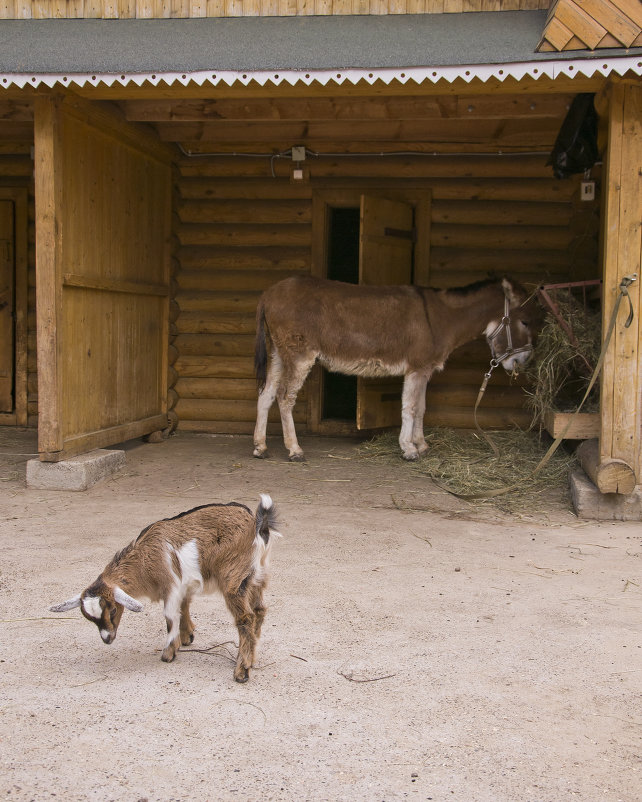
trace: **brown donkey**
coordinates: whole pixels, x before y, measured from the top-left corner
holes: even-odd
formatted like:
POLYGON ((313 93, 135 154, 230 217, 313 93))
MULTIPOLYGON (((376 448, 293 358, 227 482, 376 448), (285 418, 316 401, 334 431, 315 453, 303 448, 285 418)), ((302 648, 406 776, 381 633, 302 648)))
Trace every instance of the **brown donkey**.
POLYGON ((494 360, 509 372, 517 369, 529 359, 542 316, 537 302, 527 300, 527 293, 522 287, 506 278, 481 281, 465 287, 439 290, 415 286, 375 286, 350 284, 306 276, 288 278, 272 286, 263 294, 258 304, 255 367, 259 391, 254 439, 254 457, 266 456, 266 429, 269 410, 276 397, 279 405, 284 441, 291 461, 304 460, 304 454, 297 441, 292 412, 300 388, 316 360, 330 371, 367 377, 403 376, 402 421, 399 442, 404 459, 415 460, 428 449, 423 430, 426 386, 433 373, 441 370, 453 349, 485 333, 494 360), (269 369, 267 336, 271 347, 269 369))

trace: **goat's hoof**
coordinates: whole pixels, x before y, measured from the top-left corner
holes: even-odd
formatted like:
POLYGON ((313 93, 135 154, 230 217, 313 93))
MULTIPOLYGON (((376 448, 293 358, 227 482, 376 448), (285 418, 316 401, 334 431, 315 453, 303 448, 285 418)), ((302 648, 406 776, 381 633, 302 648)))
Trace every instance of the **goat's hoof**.
POLYGON ((192 633, 188 633, 190 634, 187 634, 181 638, 181 644, 184 646, 190 645, 194 640, 194 634, 192 633))
POLYGON ((241 683, 246 683, 249 679, 249 670, 245 668, 241 668, 236 670, 234 674, 234 678, 236 682, 241 683))
POLYGON ((163 650, 161 657, 162 661, 167 663, 171 662, 175 659, 177 650, 172 648, 163 650))
POLYGON ((306 460, 305 455, 301 452, 302 453, 297 453, 291 454, 288 458, 290 462, 298 462, 302 463, 307 461, 306 460))

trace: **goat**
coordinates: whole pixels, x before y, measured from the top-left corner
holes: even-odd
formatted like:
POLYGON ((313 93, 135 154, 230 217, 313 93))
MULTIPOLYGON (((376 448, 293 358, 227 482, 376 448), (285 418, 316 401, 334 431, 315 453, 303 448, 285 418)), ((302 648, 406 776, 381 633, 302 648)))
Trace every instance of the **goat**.
POLYGON ((202 593, 221 592, 238 628, 239 646, 233 679, 242 683, 248 680, 266 610, 263 603, 263 592, 266 586, 270 550, 273 539, 278 536, 275 509, 270 495, 262 494, 255 515, 245 506, 237 503, 204 505, 154 523, 143 529, 136 539, 115 555, 93 584, 66 602, 49 608, 53 612, 64 612, 79 607, 83 616, 97 625, 102 639, 108 645, 114 641, 123 611, 140 612, 143 608, 139 598, 163 602, 168 634, 161 658, 165 662, 172 662, 180 648, 194 641, 194 625, 190 617, 189 606, 193 596, 202 593))

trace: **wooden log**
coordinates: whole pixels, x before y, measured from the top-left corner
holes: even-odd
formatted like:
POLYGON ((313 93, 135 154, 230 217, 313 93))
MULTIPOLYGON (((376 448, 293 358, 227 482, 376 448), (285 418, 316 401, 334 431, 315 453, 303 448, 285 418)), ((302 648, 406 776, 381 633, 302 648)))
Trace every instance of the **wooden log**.
POLYGON ((396 97, 373 97, 259 98, 244 100, 239 98, 191 99, 176 102, 164 99, 128 101, 122 105, 127 119, 139 122, 225 120, 348 120, 357 119, 377 121, 381 120, 461 118, 503 119, 517 116, 532 119, 543 117, 563 118, 571 101, 571 96, 506 95, 501 97, 465 95, 459 96, 432 96, 417 95, 396 97))
POLYGON ((182 268, 186 270, 205 270, 209 271, 230 270, 240 271, 245 270, 279 270, 291 272, 309 272, 311 261, 310 249, 306 247, 274 246, 270 247, 253 247, 239 246, 231 247, 185 246, 177 250, 182 268))
POLYGON ((183 334, 176 337, 175 344, 181 355, 243 356, 254 355, 254 335, 220 335, 198 334, 183 334))
MULTIPOLYGON (((537 284, 542 283, 542 277, 560 277, 560 281, 565 280, 572 260, 566 250, 526 250, 511 248, 501 249, 497 247, 481 250, 473 248, 458 247, 453 243, 454 247, 443 247, 435 246, 431 247, 431 284, 441 287, 463 285, 478 279, 480 275, 488 271, 492 271, 498 274, 506 273, 510 276, 521 276, 520 280, 533 281, 537 284)), ((593 277, 592 273, 585 278, 593 277)), ((595 270, 594 263, 591 268, 595 270)))
POLYGON ((29 155, 15 155, 0 155, 0 176, 4 176, 13 178, 22 177, 31 179, 33 172, 33 162, 29 155))
POLYGON ((176 371, 181 378, 190 377, 243 378, 254 378, 254 364, 253 357, 230 357, 195 355, 181 355, 175 364, 176 371))
MULTIPOLYGON (((433 178, 431 184, 433 199, 454 200, 462 199, 539 202, 567 202, 577 195, 580 178, 571 178, 560 181, 549 177, 531 178, 526 179, 515 176, 501 178, 468 176, 433 178)), ((211 177, 190 177, 180 176, 178 187, 180 196, 187 200, 273 200, 311 199, 312 184, 293 184, 285 179, 266 179, 247 177, 242 181, 211 177)), ((362 179, 363 190, 367 192, 370 184, 376 185, 379 178, 362 179)))
POLYGON ((562 250, 568 248, 572 240, 572 234, 567 228, 548 226, 511 226, 504 228, 499 226, 449 225, 440 224, 431 226, 431 245, 435 247, 447 247, 451 245, 463 248, 495 249, 499 241, 509 249, 544 250, 562 250))
POLYGON ((171 343, 168 347, 168 365, 173 366, 178 358, 179 354, 178 349, 171 343))
POLYGON ((289 180, 289 176, 281 179, 248 177, 242 182, 234 180, 194 176, 184 176, 181 170, 178 187, 180 197, 184 199, 226 200, 247 199, 252 201, 269 200, 311 200, 312 194, 312 186, 308 183, 302 183, 292 184, 289 180))
POLYGON ((177 276, 178 290, 202 290, 206 291, 219 290, 241 290, 245 289, 264 290, 275 283, 292 275, 297 271, 264 270, 260 271, 236 271, 230 270, 213 272, 200 270, 194 271, 183 270, 177 276))
MULTIPOLYGON (((447 406, 435 406, 429 405, 426 410, 425 421, 426 426, 444 426, 456 428, 474 428, 473 410, 469 408, 465 409, 447 406)), ((523 411, 512 409, 502 409, 492 410, 486 409, 478 411, 478 423, 484 429, 502 429, 518 427, 525 428, 529 426, 531 421, 531 416, 523 411)))
POLYGON ((451 201, 437 201, 433 199, 432 208, 432 224, 450 224, 502 226, 510 225, 531 226, 570 226, 573 211, 571 204, 503 201, 481 201, 473 200, 451 201))
MULTIPOLYGON (((200 432, 214 434, 252 435, 254 430, 255 422, 250 420, 245 421, 209 420, 187 420, 181 419, 178 423, 177 428, 181 431, 200 432)), ((280 421, 272 420, 268 420, 267 435, 275 437, 280 437, 281 433, 280 421)), ((251 454, 252 448, 250 439, 248 442, 248 455, 251 454)), ((278 446, 275 441, 274 446, 278 446)))
MULTIPOLYGON (((544 154, 535 156, 503 155, 496 158, 472 156, 463 160, 458 156, 440 155, 436 156, 431 154, 423 156, 404 156, 392 155, 381 158, 374 155, 372 159, 347 155, 340 157, 321 156, 309 162, 315 179, 341 177, 413 179, 418 178, 500 178, 514 178, 521 175, 523 181, 531 178, 550 179, 550 167, 546 167, 544 154)), ((235 176, 271 178, 270 159, 231 157, 215 157, 181 162, 180 171, 185 176, 231 178, 235 176)), ((289 178, 291 161, 277 160, 274 164, 276 175, 282 178, 289 178)))
POLYGON ((576 452, 579 461, 586 474, 601 493, 615 493, 625 495, 632 493, 636 485, 635 471, 624 460, 612 459, 600 460, 599 439, 587 439, 580 444, 576 452))
POLYGON ((176 207, 176 211, 181 222, 186 223, 246 223, 250 221, 254 224, 276 224, 309 223, 311 219, 311 204, 300 199, 276 200, 271 198, 266 200, 209 200, 199 199, 195 201, 180 201, 176 207))
POLYGON ((182 311, 207 311, 212 314, 228 314, 232 313, 247 314, 255 314, 257 303, 261 292, 194 291, 190 290, 178 292, 176 299, 182 311))
POLYGON ((565 435, 565 439, 583 440, 598 437, 600 432, 600 421, 598 413, 561 413, 547 408, 544 415, 544 427, 554 439, 560 436, 565 432, 567 426, 570 425, 565 435))
POLYGON ((502 149, 511 143, 523 150, 542 148, 554 140, 564 116, 540 118, 508 118, 499 123, 496 119, 479 117, 471 118, 434 119, 428 126, 424 120, 401 119, 379 120, 375 123, 369 119, 333 120, 249 121, 231 120, 184 122, 157 122, 155 126, 161 141, 193 143, 207 143, 211 152, 220 149, 224 143, 232 143, 238 152, 238 143, 251 144, 257 151, 274 152, 282 142, 304 142, 314 152, 336 152, 332 149, 337 143, 357 142, 361 151, 363 143, 382 142, 396 143, 403 142, 421 143, 425 142, 443 147, 443 143, 475 143, 502 149))
MULTIPOLYGON (((256 402, 249 400, 184 399, 180 398, 175 408, 180 421, 187 420, 207 420, 218 421, 222 420, 237 421, 254 421, 256 417, 256 402)), ((306 407, 296 403, 293 412, 294 421, 298 423, 304 423, 307 416, 306 407)), ((278 407, 274 404, 269 417, 273 420, 279 419, 278 407)))
POLYGON ((182 224, 177 232, 181 245, 238 246, 280 246, 309 247, 311 243, 311 230, 309 225, 303 224, 292 224, 276 226, 263 224, 252 225, 248 223, 240 224, 182 224))
MULTIPOLYGON (((258 395, 256 381, 252 378, 179 378, 175 388, 179 396, 184 399, 210 399, 249 400, 255 403, 258 395)), ((298 395, 298 402, 305 401, 305 386, 298 395)))
POLYGON ((254 335, 256 326, 254 314, 242 315, 212 315, 198 311, 196 312, 183 312, 177 322, 177 333, 194 334, 249 334, 254 335))
POLYGON ((178 392, 173 388, 169 388, 167 394, 167 403, 168 411, 174 409, 179 399, 178 392))

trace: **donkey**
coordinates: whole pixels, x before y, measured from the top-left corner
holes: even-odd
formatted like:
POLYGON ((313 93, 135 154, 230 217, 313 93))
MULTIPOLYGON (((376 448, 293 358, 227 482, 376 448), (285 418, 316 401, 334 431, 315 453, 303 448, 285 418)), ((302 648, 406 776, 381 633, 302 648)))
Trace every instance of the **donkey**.
POLYGON ((436 289, 413 286, 385 286, 357 285, 306 276, 286 278, 266 290, 259 300, 256 316, 255 369, 259 391, 253 455, 258 458, 267 456, 266 429, 269 410, 276 397, 279 406, 284 440, 291 461, 304 461, 304 454, 297 441, 292 412, 299 390, 316 360, 330 371, 366 377, 403 376, 402 419, 399 442, 404 460, 415 461, 429 449, 424 437, 425 398, 427 383, 435 371, 441 371, 451 351, 485 333, 495 365, 502 364, 508 373, 518 370, 531 356, 535 337, 542 320, 538 303, 529 299, 524 288, 507 278, 483 280, 460 288, 436 289), (271 353, 268 369, 268 337, 271 353))

